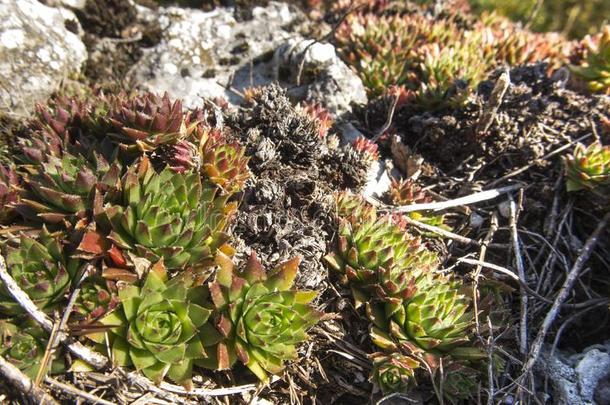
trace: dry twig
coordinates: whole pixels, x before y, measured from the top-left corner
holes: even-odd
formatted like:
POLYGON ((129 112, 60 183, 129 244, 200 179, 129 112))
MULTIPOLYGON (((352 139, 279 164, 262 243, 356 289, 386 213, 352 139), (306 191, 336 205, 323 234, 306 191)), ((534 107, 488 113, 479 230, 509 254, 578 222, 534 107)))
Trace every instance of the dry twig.
MULTIPOLYGON (((48 316, 38 309, 25 292, 23 292, 12 277, 8 272, 3 256, 0 254, 0 277, 6 289, 20 306, 39 324, 48 332, 51 333, 53 329, 53 322, 48 316)), ((102 369, 109 365, 108 359, 102 355, 91 350, 87 347, 76 341, 72 341, 66 333, 60 330, 57 335, 58 342, 66 344, 66 346, 74 355, 98 369, 102 369)))
MULTIPOLYGON (((464 263, 477 266, 480 266, 488 269, 493 270, 508 276, 513 280, 519 283, 520 285, 530 296, 548 304, 553 304, 553 301, 541 295, 530 287, 522 280, 519 277, 515 272, 507 268, 491 263, 465 257, 457 259, 457 263, 464 263)), ((592 305, 596 305, 601 302, 609 302, 608 299, 601 298, 599 299, 594 299, 579 303, 570 304, 562 303, 562 307, 574 309, 585 308, 592 305)))
MULTIPOLYGON (((497 212, 494 212, 490 220, 490 227, 481 245, 479 256, 479 260, 484 261, 486 256, 487 248, 493 238, 495 233, 498 228, 498 217, 497 212)), ((480 332, 478 302, 479 295, 478 292, 478 285, 480 274, 482 269, 482 265, 477 265, 473 273, 473 300, 475 320, 475 325, 477 334, 481 333, 480 332)))
POLYGON ((519 278, 522 282, 520 292, 521 290, 520 309, 521 314, 520 323, 520 352, 524 357, 527 353, 528 339, 527 325, 528 307, 528 298, 525 290, 523 286, 528 284, 525 276, 525 272, 518 233, 517 230, 517 224, 519 211, 515 202, 511 195, 509 195, 510 224, 511 232, 511 237, 517 270, 519 278))
POLYGON ((484 136, 493 122, 496 116, 505 94, 510 85, 510 77, 508 69, 506 69, 499 77, 490 96, 489 102, 485 107, 479 120, 476 126, 475 133, 479 136, 484 136))
POLYGON ((540 158, 534 160, 530 163, 503 176, 493 181, 486 186, 489 187, 493 187, 499 184, 508 179, 518 175, 524 172, 546 160, 553 156, 558 154, 564 151, 579 142, 588 138, 593 135, 590 133, 568 143, 552 151, 540 158))
POLYGON ((78 281, 70 296, 68 303, 60 320, 54 324, 54 327, 52 331, 42 360, 39 369, 38 374, 34 383, 38 386, 46 376, 46 372, 48 368, 49 364, 52 360, 52 356, 59 344, 58 335, 59 331, 65 332, 67 323, 72 311, 73 307, 80 292, 80 287, 82 282, 89 272, 85 271, 78 281))
POLYGON ((56 380, 50 377, 46 377, 45 382, 54 387, 60 390, 70 396, 84 399, 93 404, 111 405, 115 405, 115 403, 105 400, 89 393, 81 390, 71 385, 66 384, 56 380))
MULTIPOLYGON (((478 241, 446 230, 432 225, 426 224, 421 222, 405 216, 403 218, 406 223, 417 227, 426 231, 434 233, 446 238, 451 239, 461 244, 479 246, 483 246, 483 243, 478 241)), ((484 246, 494 248, 499 248, 503 249, 508 246, 504 244, 493 244, 489 242, 484 246)))
POLYGON ((4 381, 7 381, 23 393, 33 402, 42 405, 58 405, 58 403, 48 394, 42 389, 34 385, 30 378, 25 375, 16 367, 7 361, 0 355, 0 374, 4 377, 4 381))
POLYGON ((610 212, 607 212, 586 242, 579 255, 567 276, 562 286, 544 320, 532 345, 528 359, 522 369, 522 375, 528 374, 532 369, 538 358, 547 333, 558 315, 561 306, 567 298, 583 267, 591 255, 593 250, 599 241, 601 233, 605 231, 610 221, 610 212))

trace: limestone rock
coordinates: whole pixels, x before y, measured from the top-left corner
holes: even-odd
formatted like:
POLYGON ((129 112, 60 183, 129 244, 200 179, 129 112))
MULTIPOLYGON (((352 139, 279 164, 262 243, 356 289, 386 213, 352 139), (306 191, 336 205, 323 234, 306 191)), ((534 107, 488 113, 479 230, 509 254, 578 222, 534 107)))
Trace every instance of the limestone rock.
POLYGON ((351 110, 351 103, 362 104, 367 104, 367 95, 362 81, 338 56, 333 45, 328 43, 316 42, 312 39, 292 38, 277 49, 275 57, 276 61, 276 69, 280 72, 286 72, 288 77, 277 76, 282 80, 288 79, 289 85, 289 93, 293 98, 304 99, 320 103, 337 118, 351 110))
POLYGON ((226 88, 231 87, 239 91, 251 85, 257 86, 267 84, 273 80, 271 69, 256 69, 255 66, 270 60, 275 49, 293 34, 282 28, 294 22, 299 13, 297 9, 284 3, 270 2, 267 7, 253 7, 253 19, 245 21, 237 21, 234 16, 233 9, 220 7, 210 12, 204 12, 199 10, 175 8, 159 8, 158 20, 163 30, 163 35, 159 45, 147 50, 134 70, 135 81, 145 89, 156 92, 169 92, 172 96, 183 98, 185 107, 194 107, 200 105, 201 97, 224 97, 236 105, 242 100, 239 96, 226 88))
POLYGON ((270 2, 267 7, 253 7, 252 20, 236 21, 233 9, 220 7, 210 12, 172 8, 159 8, 157 18, 163 30, 163 38, 157 46, 147 50, 134 70, 135 83, 148 90, 156 92, 166 92, 183 99, 187 108, 200 105, 202 97, 223 97, 233 104, 239 104, 242 100, 238 93, 251 86, 261 86, 276 82, 288 89, 288 94, 294 102, 305 100, 319 102, 337 118, 350 110, 351 102, 366 103, 366 93, 361 80, 337 55, 333 45, 306 39, 291 30, 290 26, 297 25, 303 18, 302 12, 284 3, 270 2))
POLYGON ((553 403, 562 404, 585 405, 604 405, 610 403, 610 399, 606 396, 608 391, 608 386, 610 382, 610 340, 603 345, 597 345, 587 348, 581 353, 568 355, 557 350, 551 357, 550 350, 544 348, 537 368, 538 372, 547 376, 554 394, 553 403))
POLYGON ((75 32, 81 31, 77 19, 72 12, 62 8, 52 8, 33 0, 0 0, 0 107, 3 111, 19 115, 26 114, 32 110, 35 102, 42 101, 56 89, 62 80, 79 71, 87 56, 86 47, 75 32))

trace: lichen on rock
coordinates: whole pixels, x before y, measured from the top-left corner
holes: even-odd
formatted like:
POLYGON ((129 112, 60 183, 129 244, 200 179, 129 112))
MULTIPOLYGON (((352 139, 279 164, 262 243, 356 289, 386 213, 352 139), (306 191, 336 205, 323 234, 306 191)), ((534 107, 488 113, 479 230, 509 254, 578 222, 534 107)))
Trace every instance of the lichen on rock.
POLYGON ((34 0, 0 0, 0 7, 0 47, 0 108, 10 113, 21 115, 33 110, 35 102, 45 98, 58 88, 62 80, 79 71, 81 66, 87 57, 86 49, 78 34, 80 27, 75 15, 71 11, 61 8, 48 7, 34 0), (69 30, 68 26, 76 30, 69 30))

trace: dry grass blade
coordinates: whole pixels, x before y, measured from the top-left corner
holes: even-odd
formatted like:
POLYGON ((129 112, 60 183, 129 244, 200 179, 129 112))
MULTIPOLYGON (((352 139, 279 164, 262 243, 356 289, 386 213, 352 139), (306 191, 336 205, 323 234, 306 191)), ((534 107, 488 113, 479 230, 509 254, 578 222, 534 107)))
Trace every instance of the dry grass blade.
POLYGON ((67 323, 77 298, 80 292, 80 287, 82 282, 86 277, 89 272, 85 271, 78 281, 78 282, 71 294, 67 305, 59 322, 55 322, 54 327, 51 333, 47 347, 43 356, 35 383, 38 386, 46 376, 46 373, 50 363, 52 361, 52 357, 59 343, 59 331, 65 332, 67 323))
POLYGON ((525 277, 525 272, 521 250, 521 246, 517 230, 518 215, 520 210, 517 206, 513 198, 509 194, 510 223, 511 233, 511 238, 515 260, 519 278, 521 281, 521 303, 520 334, 520 340, 519 344, 521 354, 525 356, 527 354, 528 338, 527 324, 528 310, 528 299, 524 285, 527 285, 527 281, 525 277))
POLYGON ((494 199, 503 194, 509 193, 523 188, 523 185, 512 185, 504 187, 483 191, 466 196, 447 201, 427 203, 415 204, 393 207, 384 205, 380 202, 367 196, 367 201, 385 211, 389 211, 405 213, 428 210, 433 211, 439 211, 454 207, 461 206, 494 199))
MULTIPOLYGON (((490 220, 490 226, 488 231, 484 239, 481 244, 479 255, 479 260, 484 261, 486 256, 488 246, 492 241, 496 231, 498 228, 498 216, 496 212, 494 212, 490 220)), ((480 274, 482 269, 482 265, 477 265, 477 266, 473 273, 473 300, 475 320, 475 325, 477 334, 481 333, 480 332, 479 317, 478 305, 479 297, 478 287, 480 274)))
POLYGON ((501 177, 495 180, 488 184, 488 187, 492 187, 497 185, 501 183, 506 180, 516 176, 524 172, 546 160, 564 151, 573 146, 577 143, 582 141, 592 136, 594 134, 590 133, 566 144, 550 152, 544 156, 538 159, 533 160, 532 162, 501 177))
POLYGON ((486 248, 497 248, 504 249, 508 246, 504 244, 498 244, 488 243, 484 245, 483 243, 473 239, 460 235, 454 233, 438 227, 431 225, 423 223, 405 216, 403 217, 404 221, 408 224, 413 225, 426 231, 434 233, 446 238, 450 239, 462 244, 469 245, 477 246, 481 247, 486 246, 486 248))

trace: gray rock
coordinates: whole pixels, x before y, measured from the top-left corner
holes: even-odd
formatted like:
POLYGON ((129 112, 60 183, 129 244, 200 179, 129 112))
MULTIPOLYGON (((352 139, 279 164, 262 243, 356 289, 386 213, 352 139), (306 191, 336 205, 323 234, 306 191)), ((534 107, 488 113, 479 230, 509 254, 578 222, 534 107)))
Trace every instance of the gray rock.
POLYGON ((578 362, 575 368, 577 377, 577 381, 582 397, 593 402, 598 386, 601 381, 610 377, 610 343, 605 346, 600 346, 600 348, 593 348, 585 352, 582 358, 578 362))
POLYGON ((543 350, 537 369, 540 374, 546 375, 552 387, 554 397, 552 403, 578 405, 604 405, 610 403, 610 398, 607 397, 610 374, 610 340, 603 345, 596 345, 586 349, 583 353, 568 355, 557 350, 552 356, 548 348, 543 350))
MULTIPOLYGON (((234 90, 241 92, 248 87, 266 85, 276 81, 289 90, 289 95, 293 101, 307 100, 319 102, 337 117, 350 110, 350 102, 366 103, 367 99, 364 87, 360 79, 340 60, 332 44, 316 43, 286 29, 289 25, 298 23, 303 17, 300 11, 284 3, 270 2, 267 7, 254 7, 252 20, 236 22, 231 8, 218 8, 211 12, 173 8, 160 8, 156 18, 164 29, 163 38, 158 45, 147 51, 133 71, 134 81, 149 91, 167 92, 184 100, 186 106, 194 107, 200 104, 202 97, 224 97, 232 104, 238 104, 243 100, 234 90)), ((146 12, 140 8, 140 13, 146 12)))
POLYGON ((270 2, 267 7, 254 7, 253 18, 247 21, 235 21, 232 8, 218 8, 210 12, 204 12, 199 10, 175 8, 159 8, 157 18, 164 32, 159 44, 151 49, 147 50, 133 71, 135 81, 148 90, 156 92, 169 92, 172 96, 182 98, 186 107, 199 106, 202 97, 224 97, 232 103, 237 104, 242 100, 238 95, 227 89, 229 86, 239 91, 251 85, 258 86, 270 83, 273 79, 272 69, 267 63, 271 60, 275 49, 293 34, 282 28, 295 21, 299 13, 295 8, 283 3, 270 2))
POLYGON ((342 136, 342 144, 351 144, 356 141, 357 137, 365 136, 358 129, 354 127, 354 125, 348 122, 343 122, 337 125, 338 129, 342 136))
POLYGON ((66 21, 71 21, 71 25, 80 28, 74 14, 66 9, 48 7, 34 0, 0 0, 0 108, 4 111, 19 115, 26 114, 33 109, 34 103, 45 99, 56 89, 62 80, 71 74, 79 71, 87 56, 86 48, 79 36, 66 28, 66 21))
POLYGON ((275 70, 287 73, 288 78, 279 76, 283 80, 289 79, 290 88, 289 94, 298 99, 304 99, 320 103, 337 117, 351 110, 351 103, 366 104, 367 98, 364 86, 360 78, 338 57, 332 44, 316 42, 312 39, 292 38, 276 50, 275 58, 276 62, 275 70))

